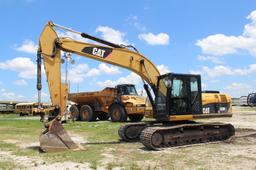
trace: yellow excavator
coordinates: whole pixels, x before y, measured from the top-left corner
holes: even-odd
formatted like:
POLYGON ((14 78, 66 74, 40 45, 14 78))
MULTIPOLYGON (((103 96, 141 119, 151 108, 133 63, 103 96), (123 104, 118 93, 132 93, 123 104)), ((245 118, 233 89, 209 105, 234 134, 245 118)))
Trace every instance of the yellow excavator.
POLYGON ((232 102, 231 97, 229 94, 223 93, 218 92, 220 91, 207 90, 206 91, 202 91, 202 106, 203 112, 204 114, 219 113, 231 113, 232 111, 232 102))
MULTIPOLYGON (((144 87, 153 109, 152 121, 126 124, 120 127, 118 133, 121 139, 125 141, 140 141, 147 149, 157 150, 160 148, 185 145, 215 141, 219 141, 227 139, 234 135, 235 131, 234 127, 230 124, 216 123, 200 123, 195 121, 195 119, 221 117, 232 117, 231 113, 202 114, 201 78, 200 75, 170 73, 161 75, 155 65, 149 59, 144 56, 133 46, 118 45, 105 40, 58 25, 48 21, 40 36, 39 45, 37 56, 38 74, 37 80, 38 98, 40 104, 41 100, 41 60, 43 59, 44 66, 52 103, 55 107, 54 112, 55 117, 45 124, 46 129, 40 136, 40 149, 45 152, 63 151, 71 149, 74 150, 79 149, 78 144, 74 143, 61 124, 61 119, 66 111, 66 103, 68 95, 67 84, 61 82, 61 51, 69 52, 96 60, 125 68, 139 75, 142 79, 144 83, 144 87), (56 30, 59 29, 77 34, 84 38, 97 42, 96 44, 82 42, 66 37, 58 37, 56 30)), ((120 111, 120 107, 116 107, 116 112, 120 111)))

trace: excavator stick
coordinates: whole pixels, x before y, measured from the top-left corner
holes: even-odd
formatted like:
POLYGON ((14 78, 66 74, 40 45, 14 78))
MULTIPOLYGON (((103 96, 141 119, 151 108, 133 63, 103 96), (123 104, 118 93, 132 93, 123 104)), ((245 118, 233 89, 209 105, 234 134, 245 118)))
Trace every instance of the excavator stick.
POLYGON ((53 119, 49 124, 48 128, 41 134, 39 138, 40 144, 40 150, 43 152, 58 152, 70 150, 79 150, 82 148, 77 144, 75 143, 64 129, 61 123, 56 119, 53 119))

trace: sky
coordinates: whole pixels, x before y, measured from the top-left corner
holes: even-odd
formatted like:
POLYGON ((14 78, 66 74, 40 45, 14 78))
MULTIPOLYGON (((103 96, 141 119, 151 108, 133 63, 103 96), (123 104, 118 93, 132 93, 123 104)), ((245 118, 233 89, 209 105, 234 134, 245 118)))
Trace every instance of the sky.
MULTIPOLYGON (((0 19, 1 23, 0 32, 0 100, 37 101, 36 80, 36 52, 38 45, 38 39, 43 28, 47 21, 52 21, 58 24, 119 44, 131 44, 154 63, 162 74, 167 72, 201 74, 203 90, 217 90, 229 94, 233 97, 239 97, 256 91, 256 80, 254 75, 256 71, 256 0, 217 0, 213 1, 207 0, 161 0, 141 0, 119 1, 115 0, 101 1, 91 1, 77 0, 69 1, 47 0, 0 0, 0 19)), ((120 83, 133 83, 137 86, 137 90, 141 92, 143 87, 140 78, 135 74, 127 70, 75 55, 71 55, 75 62, 74 64, 68 63, 68 77, 71 92, 100 90, 108 86, 114 86, 120 83)), ((50 100, 46 80, 44 75, 42 95, 45 102, 50 100)), ((59 36, 67 36, 81 41, 85 41, 79 36, 64 31, 58 32, 59 36)), ((65 68, 63 64, 62 70, 64 78, 65 68)))

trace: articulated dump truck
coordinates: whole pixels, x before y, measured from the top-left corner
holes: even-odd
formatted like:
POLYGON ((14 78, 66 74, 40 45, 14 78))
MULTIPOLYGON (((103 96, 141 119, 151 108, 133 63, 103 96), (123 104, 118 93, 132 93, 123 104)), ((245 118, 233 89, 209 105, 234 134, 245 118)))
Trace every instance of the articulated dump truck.
POLYGON ((139 96, 134 85, 132 84, 119 84, 115 88, 107 87, 101 91, 89 92, 71 93, 68 95, 68 99, 76 104, 71 106, 70 109, 71 114, 76 120, 87 121, 94 121, 98 118, 100 120, 108 120, 110 116, 111 121, 116 122, 124 122, 128 118, 133 122, 141 121, 143 118, 145 113, 147 101, 145 97, 139 96))

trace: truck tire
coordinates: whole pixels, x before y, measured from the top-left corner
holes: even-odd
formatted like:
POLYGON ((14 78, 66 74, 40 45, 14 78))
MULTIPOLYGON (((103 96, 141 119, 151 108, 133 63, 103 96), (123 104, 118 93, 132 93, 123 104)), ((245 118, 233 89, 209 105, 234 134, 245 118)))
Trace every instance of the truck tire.
POLYGON ((69 109, 71 118, 73 121, 77 121, 79 118, 79 111, 76 105, 72 105, 69 109))
POLYGON ((131 122, 137 122, 141 121, 144 117, 144 115, 138 114, 132 114, 127 116, 129 117, 129 118, 131 122))
POLYGON ((114 104, 110 107, 109 112, 111 119, 112 122, 123 122, 127 121, 127 115, 125 111, 124 107, 122 107, 122 106, 118 104, 114 104))
POLYGON ((97 117, 96 118, 96 113, 95 115, 92 109, 89 105, 83 105, 80 109, 80 117, 81 121, 95 121, 97 117))
POLYGON ((108 120, 109 119, 109 115, 107 113, 103 112, 99 112, 97 115, 97 116, 99 119, 100 120, 108 120))

